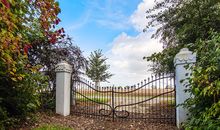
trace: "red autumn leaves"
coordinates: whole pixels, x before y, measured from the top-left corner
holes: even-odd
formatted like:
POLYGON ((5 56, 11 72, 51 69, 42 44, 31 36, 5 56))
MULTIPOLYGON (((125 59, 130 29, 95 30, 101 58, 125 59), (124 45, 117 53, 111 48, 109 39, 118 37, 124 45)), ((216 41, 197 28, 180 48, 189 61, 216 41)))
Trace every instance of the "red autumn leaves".
MULTIPOLYGON (((57 40, 62 38, 65 36, 65 32, 63 28, 59 29, 56 28, 56 24, 57 26, 61 21, 58 17, 57 19, 57 15, 60 11, 60 9, 57 3, 55 5, 53 1, 49 1, 39 0, 35 1, 35 3, 32 3, 32 0, 29 0, 29 4, 33 4, 38 6, 34 6, 41 11, 41 15, 40 16, 39 21, 44 30, 45 34, 44 32, 45 35, 48 39, 49 43, 54 44, 58 41, 57 40), (48 10, 49 9, 51 10, 48 10)), ((10 0, 0 0, 0 5, 1 5, 5 8, 10 10, 10 0)), ((31 44, 27 44, 23 46, 24 55, 25 54, 27 54, 29 49, 32 47, 31 44)))
POLYGON ((62 37, 62 39, 65 35, 64 32, 65 34, 64 28, 62 28, 57 30, 53 33, 52 34, 48 34, 49 40, 50 43, 55 44, 56 43, 58 38, 62 37))
POLYGON ((29 44, 25 44, 27 45, 24 45, 24 54, 27 54, 29 49, 33 47, 29 44))
MULTIPOLYGON (((50 43, 55 44, 58 38, 60 37, 64 37, 65 36, 64 32, 65 34, 64 28, 62 28, 57 30, 51 34, 47 34, 47 35, 49 38, 50 43)), ((54 23, 55 25, 53 25, 53 29, 54 28, 56 27, 54 26, 60 24, 58 23, 62 21, 58 18, 57 18, 54 23)))
POLYGON ((10 3, 6 0, 1 0, 1 2, 6 8, 10 8, 10 3))

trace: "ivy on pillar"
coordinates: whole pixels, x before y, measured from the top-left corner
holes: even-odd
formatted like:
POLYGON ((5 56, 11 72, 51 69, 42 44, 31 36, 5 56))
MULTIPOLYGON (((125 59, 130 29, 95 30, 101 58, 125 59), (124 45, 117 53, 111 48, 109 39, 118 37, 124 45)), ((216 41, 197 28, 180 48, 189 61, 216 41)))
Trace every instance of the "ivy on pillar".
MULTIPOLYGON (((175 73, 176 95, 176 104, 178 105, 184 103, 185 100, 191 97, 190 93, 186 92, 187 87, 189 84, 187 80, 184 80, 190 77, 188 76, 191 76, 192 72, 193 71, 189 68, 196 62, 196 54, 193 54, 190 50, 189 52, 188 48, 182 48, 179 53, 176 55, 174 59, 175 73), (189 67, 186 67, 187 66, 189 67)), ((176 124, 178 128, 180 128, 182 123, 186 121, 188 112, 186 109, 181 106, 178 106, 176 109, 176 124)))
POLYGON ((56 70, 55 68, 56 74, 56 113, 61 115, 66 116, 70 114, 70 86, 71 80, 72 66, 67 63, 68 62, 62 61, 56 65, 56 70))

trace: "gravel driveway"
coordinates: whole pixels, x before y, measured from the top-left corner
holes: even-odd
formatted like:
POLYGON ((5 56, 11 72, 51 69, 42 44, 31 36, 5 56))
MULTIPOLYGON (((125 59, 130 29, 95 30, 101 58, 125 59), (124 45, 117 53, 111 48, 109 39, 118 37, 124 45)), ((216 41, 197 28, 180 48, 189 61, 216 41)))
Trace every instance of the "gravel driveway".
POLYGON ((25 127, 20 129, 28 129, 28 130, 44 124, 55 124, 72 128, 75 130, 178 130, 177 127, 170 124, 155 123, 145 122, 136 122, 128 120, 124 121, 112 122, 114 121, 95 119, 91 118, 82 116, 78 116, 72 115, 65 117, 55 114, 53 114, 39 113, 37 122, 31 126, 25 127))

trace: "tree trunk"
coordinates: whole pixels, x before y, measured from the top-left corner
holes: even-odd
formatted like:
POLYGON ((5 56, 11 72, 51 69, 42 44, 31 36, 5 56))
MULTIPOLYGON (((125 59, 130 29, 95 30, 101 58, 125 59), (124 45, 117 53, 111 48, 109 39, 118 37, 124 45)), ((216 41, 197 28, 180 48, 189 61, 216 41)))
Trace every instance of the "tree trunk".
POLYGON ((95 89, 97 89, 97 91, 100 87, 100 81, 96 81, 95 84, 95 89))

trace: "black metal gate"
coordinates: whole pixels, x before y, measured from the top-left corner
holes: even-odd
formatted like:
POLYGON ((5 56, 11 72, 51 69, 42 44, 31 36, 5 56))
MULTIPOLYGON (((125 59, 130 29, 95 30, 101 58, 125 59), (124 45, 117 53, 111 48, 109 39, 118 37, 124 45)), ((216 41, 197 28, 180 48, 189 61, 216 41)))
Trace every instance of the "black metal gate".
POLYGON ((94 84, 84 79, 77 80, 73 82, 73 96, 74 102, 72 106, 72 113, 76 114, 92 116, 96 118, 109 118, 113 120, 126 119, 140 119, 150 121, 162 122, 171 123, 175 123, 176 112, 175 111, 175 93, 174 74, 161 74, 159 75, 152 76, 146 80, 142 81, 142 82, 132 86, 115 87, 113 86, 95 88, 94 84))

